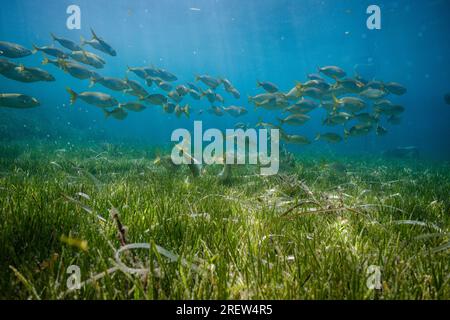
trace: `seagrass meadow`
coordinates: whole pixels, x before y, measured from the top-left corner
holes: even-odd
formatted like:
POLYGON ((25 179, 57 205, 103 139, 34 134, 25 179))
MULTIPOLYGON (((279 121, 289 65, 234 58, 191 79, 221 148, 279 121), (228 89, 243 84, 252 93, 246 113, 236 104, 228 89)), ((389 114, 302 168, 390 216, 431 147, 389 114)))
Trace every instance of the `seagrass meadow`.
POLYGON ((224 183, 216 178, 221 166, 208 167, 201 177, 194 178, 187 167, 165 168, 152 160, 165 150, 125 145, 97 144, 68 147, 42 142, 1 146, 0 181, 0 252, 1 258, 0 295, 2 299, 292 299, 449 299, 449 240, 450 178, 449 163, 377 159, 372 157, 302 156, 284 155, 280 175, 261 177, 251 165, 234 168, 232 178, 224 183), (140 272, 125 272, 118 267, 115 254, 119 248, 136 243, 149 243, 147 248, 128 250, 120 257, 123 264, 140 272), (67 268, 72 265, 79 266, 81 278, 80 289, 69 290, 67 268), (371 274, 367 272, 369 266, 379 266, 382 286, 375 290, 368 287, 371 274))
MULTIPOLYGON (((450 0, 379 0, 372 2, 357 0, 39 0, 8 0, 0 6, 0 300, 212 300, 252 300, 323 300, 450 300, 450 0)), ((265 303, 250 310, 262 316, 265 303)), ((246 312, 238 306, 225 311, 246 312)))

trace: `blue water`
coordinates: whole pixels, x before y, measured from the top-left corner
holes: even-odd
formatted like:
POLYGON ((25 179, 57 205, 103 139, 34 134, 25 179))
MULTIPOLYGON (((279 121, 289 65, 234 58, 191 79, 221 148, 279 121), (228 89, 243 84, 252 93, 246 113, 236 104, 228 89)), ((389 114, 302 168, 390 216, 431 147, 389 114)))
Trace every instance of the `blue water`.
MULTIPOLYGON (((160 107, 151 107, 142 113, 132 113, 123 121, 105 118, 99 109, 77 100, 75 106, 69 106, 69 96, 64 88, 68 86, 77 92, 88 91, 88 80, 80 81, 51 65, 42 66, 56 77, 57 82, 21 83, 0 76, 1 92, 20 92, 37 97, 43 106, 28 110, 15 110, 0 108, 1 143, 30 138, 80 142, 89 140, 114 142, 133 141, 153 145, 169 144, 171 131, 181 127, 192 128, 192 120, 204 120, 204 127, 232 128, 236 122, 255 124, 260 117, 267 121, 276 119, 277 113, 264 110, 256 110, 247 102, 247 96, 263 92, 256 87, 256 79, 274 82, 284 91, 291 89, 297 81, 305 82, 307 73, 317 72, 317 66, 339 65, 351 76, 356 65, 361 65, 366 77, 373 77, 379 80, 400 82, 409 89, 406 95, 391 100, 406 107, 400 126, 385 125, 389 131, 386 136, 378 137, 373 133, 366 137, 354 138, 336 145, 320 142, 307 146, 293 146, 291 150, 343 153, 367 153, 376 155, 386 149, 401 146, 417 145, 426 156, 450 160, 450 105, 445 104, 444 95, 450 92, 450 1, 441 1, 287 0, 171 0, 121 1, 117 0, 37 1, 12 1, 2 3, 0 14, 0 39, 18 43, 30 48, 33 43, 40 46, 53 44, 49 32, 77 41, 81 37, 90 38, 90 27, 116 49, 118 57, 111 57, 89 48, 107 60, 105 68, 97 71, 104 76, 125 78, 127 65, 142 66, 150 64, 167 69, 178 76, 180 84, 192 81, 197 73, 229 78, 241 93, 241 100, 236 100, 220 89, 226 100, 225 105, 247 106, 250 114, 238 119, 229 116, 217 117, 204 112, 201 116, 196 112, 201 109, 206 110, 209 103, 205 100, 198 102, 189 98, 184 99, 195 109, 190 119, 176 117, 163 112, 160 107), (382 30, 368 30, 366 26, 366 8, 372 4, 380 5, 382 12, 382 30), (67 30, 66 25, 66 7, 75 3, 81 7, 81 30, 67 30)), ((313 120, 303 127, 291 127, 289 132, 308 136, 312 140, 318 132, 342 132, 342 127, 325 128, 320 124, 325 116, 324 110, 316 110, 311 113, 313 120)), ((13 61, 28 66, 40 66, 43 54, 38 54, 13 61)), ((133 97, 111 91, 98 84, 93 89, 111 94, 121 101, 132 101, 133 97)))

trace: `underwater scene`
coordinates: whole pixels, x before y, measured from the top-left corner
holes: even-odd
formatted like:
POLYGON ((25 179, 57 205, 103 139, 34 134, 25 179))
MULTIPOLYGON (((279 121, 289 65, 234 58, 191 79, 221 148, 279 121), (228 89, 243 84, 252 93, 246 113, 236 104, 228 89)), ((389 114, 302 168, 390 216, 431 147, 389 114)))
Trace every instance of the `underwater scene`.
POLYGON ((103 0, 37 1, 13 0, 3 3, 0 12, 0 266, 0 299, 37 299, 229 300, 234 299, 345 300, 449 300, 450 290, 450 2, 445 0, 344 0, 103 0))

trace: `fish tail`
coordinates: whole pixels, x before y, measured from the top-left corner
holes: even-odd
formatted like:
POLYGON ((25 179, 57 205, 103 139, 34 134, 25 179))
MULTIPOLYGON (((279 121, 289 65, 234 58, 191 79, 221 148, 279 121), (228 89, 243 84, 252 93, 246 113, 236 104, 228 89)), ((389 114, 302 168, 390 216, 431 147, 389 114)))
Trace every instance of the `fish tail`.
POLYGON ((96 83, 97 81, 98 80, 93 77, 90 78, 89 88, 93 87, 96 83))
MULTIPOLYGON (((357 83, 356 83, 358 88, 363 88, 364 87, 364 83, 358 80, 357 79, 357 83)), ((384 85, 383 86, 384 88, 384 85)))
POLYGON ((295 94, 297 97, 298 98, 302 97, 303 93, 303 85, 302 83, 297 81, 295 86, 296 90, 296 94, 295 94))
POLYGON ((183 111, 188 118, 190 117, 190 106, 188 105, 186 105, 183 110, 183 111))
POLYGON ((83 36, 80 36, 80 40, 81 44, 80 42, 81 46, 82 46, 86 45, 87 41, 86 40, 83 36))
POLYGON ((320 140, 321 134, 319 133, 317 133, 314 140, 316 141, 320 140))
POLYGON ((52 37, 53 41, 57 40, 57 37, 52 33, 50 33, 51 37, 52 37))
POLYGON ((93 38, 94 39, 99 40, 99 39, 92 28, 90 28, 93 38))
POLYGON ((158 155, 153 162, 154 165, 159 165, 161 162, 161 157, 158 155))
POLYGON ((110 117, 109 116, 111 115, 111 112, 107 111, 109 110, 103 109, 102 110, 106 119, 110 117))
POLYGON ((284 120, 278 117, 276 118, 277 120, 278 121, 282 124, 284 124, 284 120))
POLYGON ((346 141, 350 135, 350 132, 346 129, 344 129, 344 137, 346 141))
POLYGON ((74 104, 78 96, 79 95, 75 92, 69 87, 67 87, 66 90, 70 95, 70 103, 73 104, 74 104))
POLYGON ((38 47, 34 44, 32 44, 33 50, 32 49, 32 54, 34 54, 38 52, 39 51, 39 47, 38 47))
POLYGON ((260 117, 258 117, 258 121, 255 125, 256 128, 262 126, 263 119, 260 115, 260 117))
POLYGON ((43 57, 45 58, 43 59, 41 64, 43 65, 47 65, 49 63, 49 59, 47 57, 43 57))
POLYGON ((332 94, 333 102, 334 102, 334 106, 335 108, 339 105, 339 101, 334 94, 332 94))
POLYGON ((259 87, 261 87, 261 83, 258 79, 256 82, 256 86, 259 87))
MULTIPOLYGON (((67 61, 66 61, 63 59, 58 58, 57 61, 58 64, 66 73, 67 69, 66 71, 67 65, 67 61)), ((49 61, 46 57, 47 61, 48 63, 49 61)))
POLYGON ((200 80, 200 76, 198 75, 195 76, 195 81, 199 81, 200 80))

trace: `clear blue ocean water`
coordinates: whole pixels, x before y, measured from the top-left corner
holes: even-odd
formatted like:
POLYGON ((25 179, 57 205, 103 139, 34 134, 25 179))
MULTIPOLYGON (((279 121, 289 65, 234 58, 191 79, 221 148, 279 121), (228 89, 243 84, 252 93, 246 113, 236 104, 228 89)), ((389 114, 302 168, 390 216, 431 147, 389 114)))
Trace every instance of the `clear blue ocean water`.
MULTIPOLYGON (((114 95, 120 102, 133 101, 131 96, 111 91, 97 84, 92 90, 88 88, 89 81, 76 79, 51 65, 41 66, 43 56, 40 52, 13 62, 43 68, 55 76, 56 82, 21 83, 0 76, 0 91, 23 93, 37 97, 42 104, 39 108, 24 110, 0 108, 0 143, 40 139, 51 141, 71 141, 76 144, 91 141, 138 143, 150 146, 168 145, 172 131, 177 128, 192 128, 193 120, 202 120, 205 127, 232 128, 237 121, 255 125, 258 120, 275 121, 278 113, 257 109, 248 103, 247 96, 263 92, 255 86, 257 80, 274 82, 285 92, 291 89, 296 81, 305 82, 307 74, 317 72, 317 66, 338 65, 352 75, 355 69, 368 79, 399 82, 408 89, 407 94, 391 99, 406 108, 400 125, 385 124, 389 134, 379 137, 373 133, 333 145, 318 141, 307 146, 289 146, 292 151, 345 154, 362 153, 377 156, 384 150, 401 146, 417 146, 426 157, 450 160, 450 106, 444 102, 444 95, 450 92, 450 2, 446 0, 426 1, 422 0, 376 1, 354 0, 168 0, 125 1, 113 0, 39 1, 13 0, 2 3, 0 14, 0 40, 18 43, 28 48, 53 44, 50 33, 76 41, 82 37, 90 39, 90 27, 116 49, 117 57, 111 57, 89 48, 107 61, 105 68, 97 71, 104 76, 140 79, 126 72, 127 66, 143 66, 151 64, 168 70, 177 75, 179 85, 193 80, 197 74, 205 74, 229 78, 242 95, 238 101, 219 89, 225 100, 225 106, 234 105, 246 107, 249 111, 246 116, 236 119, 228 115, 218 117, 205 112, 198 114, 199 110, 206 110, 210 104, 205 100, 199 101, 186 98, 193 110, 190 119, 165 113, 158 106, 150 107, 142 113, 132 113, 123 121, 105 118, 100 109, 79 101, 70 107, 66 86, 78 92, 94 90, 114 95), (381 6, 382 30, 369 30, 366 26, 366 8, 373 3, 381 6), (70 30, 66 28, 67 6, 77 4, 81 10, 81 30, 70 30)), ((311 112, 312 120, 304 126, 289 128, 289 133, 305 135, 311 139, 319 132, 334 132, 342 134, 342 127, 324 128, 321 123, 325 116, 324 109, 311 112)), ((149 92, 161 92, 153 87, 149 92)))

